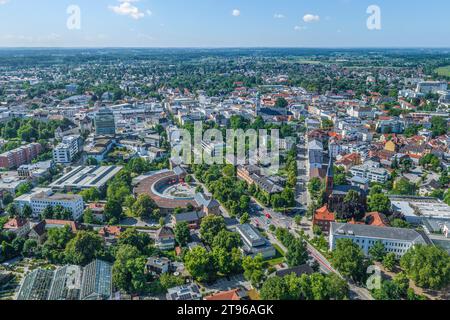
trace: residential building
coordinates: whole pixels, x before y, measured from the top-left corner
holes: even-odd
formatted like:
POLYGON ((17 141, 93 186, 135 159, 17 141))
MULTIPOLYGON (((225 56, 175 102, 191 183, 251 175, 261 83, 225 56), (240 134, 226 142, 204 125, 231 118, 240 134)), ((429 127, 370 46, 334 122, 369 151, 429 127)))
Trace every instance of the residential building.
POLYGON ((199 288, 197 284, 193 283, 190 283, 192 284, 180 286, 168 289, 168 292, 166 296, 167 300, 200 300, 202 299, 202 295, 199 288))
POLYGON ((55 147, 53 151, 53 159, 55 163, 64 164, 70 164, 74 158, 81 150, 81 136, 65 136, 60 144, 55 147))
POLYGON ((5 231, 14 233, 18 237, 23 237, 27 235, 30 230, 30 225, 29 221, 23 218, 11 218, 10 220, 6 222, 3 226, 3 230, 5 231))
POLYGON ((411 229, 384 227, 379 227, 357 224, 345 224, 332 222, 329 238, 330 250, 334 250, 336 247, 336 242, 340 239, 350 239, 360 247, 366 256, 369 256, 369 251, 377 242, 381 242, 385 247, 387 253, 393 253, 398 257, 403 256, 412 246, 419 244, 432 244, 431 240, 427 237, 425 233, 411 229))
POLYGON ((0 154, 0 168, 10 169, 13 168, 17 168, 24 164, 28 164, 40 154, 42 150, 42 146, 38 143, 32 143, 0 154))
POLYGON ((388 180, 389 176, 389 172, 385 169, 380 167, 380 164, 372 161, 369 161, 361 165, 353 166, 350 170, 350 172, 353 176, 367 179, 373 182, 384 183, 388 180))
POLYGON ((160 249, 161 250, 170 250, 174 249, 175 245, 175 237, 174 233, 172 229, 166 226, 163 227, 157 231, 156 236, 156 247, 160 249))
POLYGON ((269 178, 262 175, 261 170, 258 166, 252 165, 247 166, 237 166, 237 176, 241 179, 246 181, 249 185, 253 184, 259 188, 263 190, 269 194, 273 194, 282 192, 283 188, 269 178))
POLYGON ((322 232, 326 234, 330 233, 329 232, 331 223, 335 221, 335 217, 334 213, 330 212, 327 205, 326 205, 321 208, 317 210, 316 211, 313 217, 313 226, 315 226, 319 227, 322 232))
POLYGON ((147 259, 146 268, 147 272, 154 275, 159 275, 170 272, 171 267, 171 260, 165 257, 150 257, 147 259))

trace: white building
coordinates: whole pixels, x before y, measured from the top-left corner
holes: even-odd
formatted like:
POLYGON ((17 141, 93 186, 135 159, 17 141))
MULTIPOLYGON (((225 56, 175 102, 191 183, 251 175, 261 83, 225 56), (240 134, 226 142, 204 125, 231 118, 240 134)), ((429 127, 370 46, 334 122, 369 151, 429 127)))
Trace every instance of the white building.
POLYGON ((75 156, 80 152, 80 136, 67 136, 63 138, 61 143, 57 145, 53 151, 53 159, 55 163, 66 164, 70 164, 75 156))
POLYGON ((416 90, 416 92, 425 94, 432 93, 437 93, 440 91, 446 91, 448 87, 448 83, 444 81, 426 81, 418 83, 416 90))
POLYGON ((21 196, 15 199, 15 203, 17 204, 19 210, 23 210, 26 205, 30 206, 34 217, 38 217, 48 206, 54 207, 58 205, 62 206, 64 208, 71 210, 73 219, 76 220, 82 216, 84 209, 84 203, 83 199, 80 195, 68 194, 63 194, 53 193, 51 189, 45 188, 36 188, 30 193, 21 196))
POLYGON ((351 224, 346 224, 331 222, 330 237, 329 235, 330 250, 335 250, 337 240, 342 239, 350 239, 360 247, 366 256, 369 256, 369 251, 377 242, 381 242, 385 247, 386 253, 394 253, 398 257, 403 256, 412 246, 419 244, 431 244, 431 240, 427 237, 425 233, 420 233, 413 229, 409 229, 385 227, 377 227, 365 225, 351 224))
POLYGON ((32 210, 34 216, 38 216, 49 206, 54 207, 58 205, 62 206, 63 208, 71 210, 73 220, 76 220, 82 216, 84 208, 84 203, 83 199, 80 195, 68 194, 59 194, 55 193, 49 194, 44 192, 31 197, 31 203, 30 203, 32 210))
POLYGON ((354 166, 350 169, 350 173, 354 176, 368 179, 372 182, 384 183, 389 179, 389 174, 387 170, 379 167, 381 166, 377 163, 372 161, 368 161, 361 165, 354 166))

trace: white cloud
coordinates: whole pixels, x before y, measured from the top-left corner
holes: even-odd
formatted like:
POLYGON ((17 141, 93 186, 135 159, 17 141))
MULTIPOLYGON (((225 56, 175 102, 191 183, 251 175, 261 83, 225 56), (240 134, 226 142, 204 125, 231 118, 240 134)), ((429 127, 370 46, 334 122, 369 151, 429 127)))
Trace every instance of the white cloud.
POLYGON ((275 19, 281 19, 285 18, 285 15, 277 13, 275 13, 274 16, 275 19))
POLYGON ((313 22, 317 22, 320 21, 320 16, 311 14, 307 14, 303 17, 303 21, 307 23, 313 22))
POLYGON ((296 31, 300 31, 305 30, 308 28, 305 26, 295 26, 294 29, 296 31))
POLYGON ((153 14, 151 10, 146 10, 146 12, 148 16, 152 16, 152 14, 153 14))
POLYGON ((9 2, 9 0, 0 0, 0 5, 3 5, 9 2))
POLYGON ((241 13, 239 9, 235 9, 232 11, 232 15, 236 17, 240 16, 241 14, 241 13))
POLYGON ((131 4, 140 0, 118 0, 121 4, 117 6, 109 6, 109 9, 116 13, 116 14, 129 16, 134 19, 140 19, 142 18, 146 15, 142 12, 135 5, 131 4))

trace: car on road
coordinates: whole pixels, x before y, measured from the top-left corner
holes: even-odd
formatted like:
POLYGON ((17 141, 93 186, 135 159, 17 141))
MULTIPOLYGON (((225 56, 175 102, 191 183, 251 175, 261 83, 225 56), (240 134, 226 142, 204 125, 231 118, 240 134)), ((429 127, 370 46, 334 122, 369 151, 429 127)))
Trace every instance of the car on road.
POLYGON ((265 212, 265 217, 269 219, 272 219, 272 217, 269 213, 265 212))

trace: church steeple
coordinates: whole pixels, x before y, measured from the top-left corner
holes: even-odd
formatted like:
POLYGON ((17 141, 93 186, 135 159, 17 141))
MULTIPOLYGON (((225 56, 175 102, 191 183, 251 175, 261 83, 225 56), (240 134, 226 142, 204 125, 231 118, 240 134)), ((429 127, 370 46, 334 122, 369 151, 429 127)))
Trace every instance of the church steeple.
POLYGON ((326 182, 326 196, 327 198, 332 194, 334 186, 334 165, 332 153, 330 151, 329 158, 329 162, 327 171, 326 182))
POLYGON ((259 116, 260 112, 261 105, 260 100, 260 92, 258 92, 256 96, 256 108, 255 112, 256 116, 259 116))

